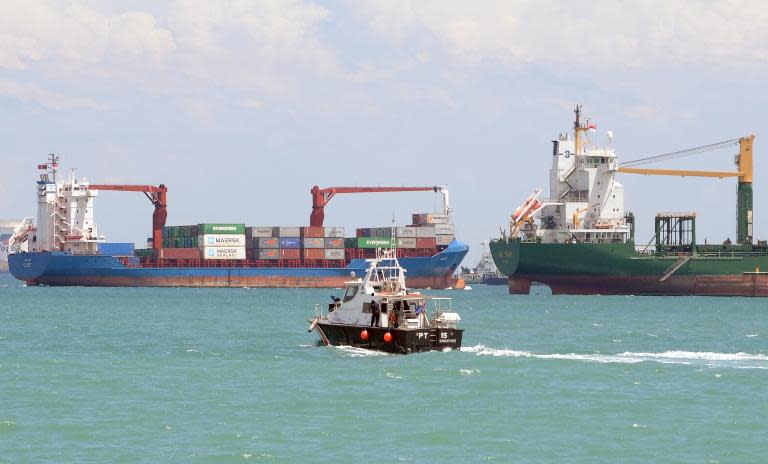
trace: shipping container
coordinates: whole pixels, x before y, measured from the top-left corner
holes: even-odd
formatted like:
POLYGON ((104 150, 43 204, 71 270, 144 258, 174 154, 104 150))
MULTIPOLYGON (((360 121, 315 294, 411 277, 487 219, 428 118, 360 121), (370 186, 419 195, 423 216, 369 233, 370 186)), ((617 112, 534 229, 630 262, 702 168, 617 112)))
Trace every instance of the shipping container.
POLYGON ((415 227, 399 227, 396 231, 397 237, 411 238, 415 238, 417 233, 415 227))
POLYGON ((280 239, 276 238, 258 238, 258 244, 257 248, 262 249, 276 249, 280 247, 280 239))
POLYGON ((246 247, 206 247, 202 249, 202 254, 204 259, 236 260, 246 260, 246 247))
POLYGON ((325 227, 301 227, 301 238, 307 237, 322 238, 325 236, 325 227))
POLYGON ((424 226, 416 228, 416 238, 435 238, 436 234, 435 227, 433 226, 424 226))
POLYGON ((263 238, 278 237, 279 229, 275 227, 259 227, 253 226, 251 227, 246 227, 246 236, 250 238, 263 238))
POLYGON ((210 223, 206 223, 204 224, 199 224, 198 235, 217 234, 224 234, 245 235, 245 224, 232 224, 210 223))
POLYGON ((305 260, 321 260, 325 259, 325 250, 321 248, 306 248, 302 250, 302 255, 305 260))
POLYGON ((417 248, 417 238, 413 237, 414 238, 408 237, 399 237, 401 238, 397 238, 397 247, 399 248, 412 249, 417 248))
POLYGON ((325 247, 325 238, 315 238, 309 237, 303 239, 303 248, 308 249, 321 249, 325 247))
POLYGON ((436 238, 434 237, 421 237, 423 238, 418 238, 416 239, 417 243, 417 248, 422 249, 434 249, 436 246, 436 238))
POLYGON ((358 240, 358 248, 390 248, 392 245, 391 238, 385 237, 359 237, 358 240))
POLYGON ((134 249, 135 247, 133 243, 127 243, 114 242, 110 243, 98 243, 98 252, 104 255, 121 256, 129 256, 134 254, 134 249))
POLYGON ((157 251, 156 255, 158 259, 183 259, 188 260, 201 259, 200 250, 196 248, 162 248, 157 251))
POLYGON ((344 238, 344 228, 342 227, 326 227, 325 230, 325 237, 330 238, 344 238))
POLYGON ((443 224, 449 223, 450 221, 449 216, 445 214, 435 213, 418 213, 412 215, 412 223, 415 225, 443 224))
POLYGON ((301 248, 301 239, 298 237, 280 237, 279 242, 279 247, 287 249, 297 249, 301 248))
POLYGON ((345 253, 344 249, 325 249, 324 251, 325 255, 324 258, 328 260, 344 260, 345 258, 345 253))
POLYGON ((279 227, 278 229, 279 237, 301 237, 301 227, 279 227))
POLYGON ((370 237, 371 235, 371 229, 369 228, 359 228, 357 229, 356 230, 356 237, 370 237))
POLYGON ((341 249, 345 247, 345 239, 341 238, 326 238, 325 241, 325 248, 332 249, 341 249))
POLYGON ((454 225, 452 224, 435 224, 435 230, 437 235, 454 235, 454 225))
POLYGON ((358 239, 359 238, 356 237, 352 238, 345 238, 344 240, 345 248, 354 249, 354 248, 358 248, 358 239))
MULTIPOLYGON (((200 236, 198 242, 199 246, 210 247, 246 247, 246 235, 222 234, 207 234, 200 236)), ((191 237, 188 244, 191 246, 191 237)))
POLYGON ((437 235, 436 238, 436 244, 439 246, 443 246, 450 245, 450 243, 454 240, 454 236, 452 235, 437 235))
POLYGON ((392 235, 393 228, 389 227, 385 227, 383 228, 374 228, 370 229, 370 236, 373 237, 391 237, 392 235))
POLYGON ((280 251, 281 260, 282 259, 299 260, 301 256, 301 250, 298 248, 282 248, 280 251))
POLYGON ((258 252, 258 259, 265 260, 276 260, 281 259, 281 250, 277 249, 259 249, 258 252))

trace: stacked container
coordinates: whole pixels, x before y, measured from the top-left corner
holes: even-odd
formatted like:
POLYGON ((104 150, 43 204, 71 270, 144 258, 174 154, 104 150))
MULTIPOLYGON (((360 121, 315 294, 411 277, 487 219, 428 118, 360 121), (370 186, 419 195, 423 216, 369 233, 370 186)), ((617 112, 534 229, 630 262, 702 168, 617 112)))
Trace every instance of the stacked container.
POLYGON ((199 232, 198 244, 202 251, 203 259, 232 260, 245 260, 247 246, 246 233, 244 224, 231 224, 207 223, 205 224, 199 224, 198 232, 199 232))
POLYGON ((345 260, 345 249, 344 231, 343 227, 247 227, 246 232, 247 254, 249 259, 260 260, 345 260))
POLYGON ((199 225, 185 225, 183 226, 168 226, 163 228, 163 248, 198 248, 199 225))

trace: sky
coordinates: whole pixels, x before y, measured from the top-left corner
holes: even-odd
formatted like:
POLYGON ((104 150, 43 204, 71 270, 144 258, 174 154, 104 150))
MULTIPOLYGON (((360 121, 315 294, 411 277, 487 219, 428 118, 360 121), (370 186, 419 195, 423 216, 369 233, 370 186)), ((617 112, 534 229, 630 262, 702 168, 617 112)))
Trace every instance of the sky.
MULTIPOLYGON (((768 173, 767 152, 768 10, 758 1, 719 0, 618 2, 597 0, 575 9, 573 2, 420 0, 254 1, 0 1, 0 219, 36 215, 36 167, 51 152, 61 156, 62 166, 95 183, 166 184, 169 188, 169 223, 242 222, 252 225, 307 225, 313 186, 449 185, 458 239, 472 245, 470 261, 478 256, 480 240, 498 236, 512 212, 535 187, 547 191, 552 139, 571 128, 575 104, 603 131, 612 130, 616 152, 623 161, 755 134, 755 237, 768 239, 768 173)), ((637 216, 637 243, 650 241, 656 211, 697 211, 697 238, 715 242, 736 236, 736 180, 618 175, 625 188, 625 208, 637 216)), ((357 227, 410 223, 410 213, 439 209, 441 197, 433 192, 336 196, 326 208, 326 225, 357 227)), ((143 242, 150 234, 152 206, 140 193, 101 192, 96 201, 96 221, 107 240, 143 242)), ((733 170, 733 149, 657 165, 652 167, 733 170)))

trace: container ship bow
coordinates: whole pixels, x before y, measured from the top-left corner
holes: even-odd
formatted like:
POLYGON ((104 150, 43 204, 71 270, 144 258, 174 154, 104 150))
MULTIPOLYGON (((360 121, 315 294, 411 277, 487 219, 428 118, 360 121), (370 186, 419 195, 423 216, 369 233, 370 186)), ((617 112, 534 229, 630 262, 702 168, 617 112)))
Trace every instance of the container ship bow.
POLYGON ((379 248, 396 248, 410 287, 444 288, 456 285, 453 275, 469 248, 455 239, 446 187, 344 187, 312 190, 313 206, 310 227, 250 226, 240 223, 215 224, 207 223, 166 227, 167 190, 166 186, 128 185, 96 185, 75 178, 73 174, 61 182, 56 179, 59 158, 52 156, 48 163, 38 166, 43 172, 37 185, 38 212, 36 224, 30 217, 15 230, 8 260, 11 274, 30 285, 94 286, 203 287, 341 287, 354 275, 363 276, 379 248), (413 214, 413 224, 403 227, 357 228, 354 237, 346 237, 343 227, 323 227, 323 208, 335 194, 385 191, 434 191, 443 195, 444 207, 443 212, 413 214), (94 200, 102 190, 144 193, 154 206, 152 222, 153 232, 148 248, 136 249, 132 243, 107 243, 99 233, 94 220, 94 200))
POLYGON ((596 125, 580 121, 580 107, 576 107, 573 136, 563 132, 553 143, 549 199, 540 198, 541 191, 535 190, 510 218, 509 234, 491 242, 490 247, 494 262, 502 273, 508 276, 509 293, 527 295, 533 282, 548 285, 554 294, 707 295, 714 296, 768 296, 768 248, 765 241, 753 241, 752 164, 754 135, 620 164, 612 146, 610 132, 606 148, 593 146, 586 137, 586 132, 596 130, 596 125), (624 188, 615 178, 618 173, 651 175, 694 176, 720 178, 737 176, 737 240, 717 245, 696 243, 696 212, 657 213, 655 220, 655 235, 648 246, 635 246, 635 216, 624 211, 624 188), (658 169, 638 168, 634 166, 738 145, 737 172, 658 169))

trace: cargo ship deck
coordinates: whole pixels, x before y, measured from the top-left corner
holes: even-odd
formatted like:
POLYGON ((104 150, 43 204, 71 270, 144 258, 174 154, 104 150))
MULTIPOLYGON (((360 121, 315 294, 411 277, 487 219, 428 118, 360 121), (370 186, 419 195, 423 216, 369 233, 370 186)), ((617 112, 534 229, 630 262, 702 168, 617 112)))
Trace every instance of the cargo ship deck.
MULTIPOLYGON (((30 285, 71 286, 186 287, 340 287, 354 274, 358 276, 363 275, 368 265, 365 258, 352 258, 348 260, 162 260, 102 255, 78 255, 65 252, 37 252, 33 253, 19 253, 9 256, 9 263, 15 277, 30 285)), ((455 240, 443 250, 431 256, 411 256, 400 258, 401 263, 407 272, 406 276, 409 287, 420 288, 446 288, 454 285, 453 274, 468 251, 468 246, 455 240)))

